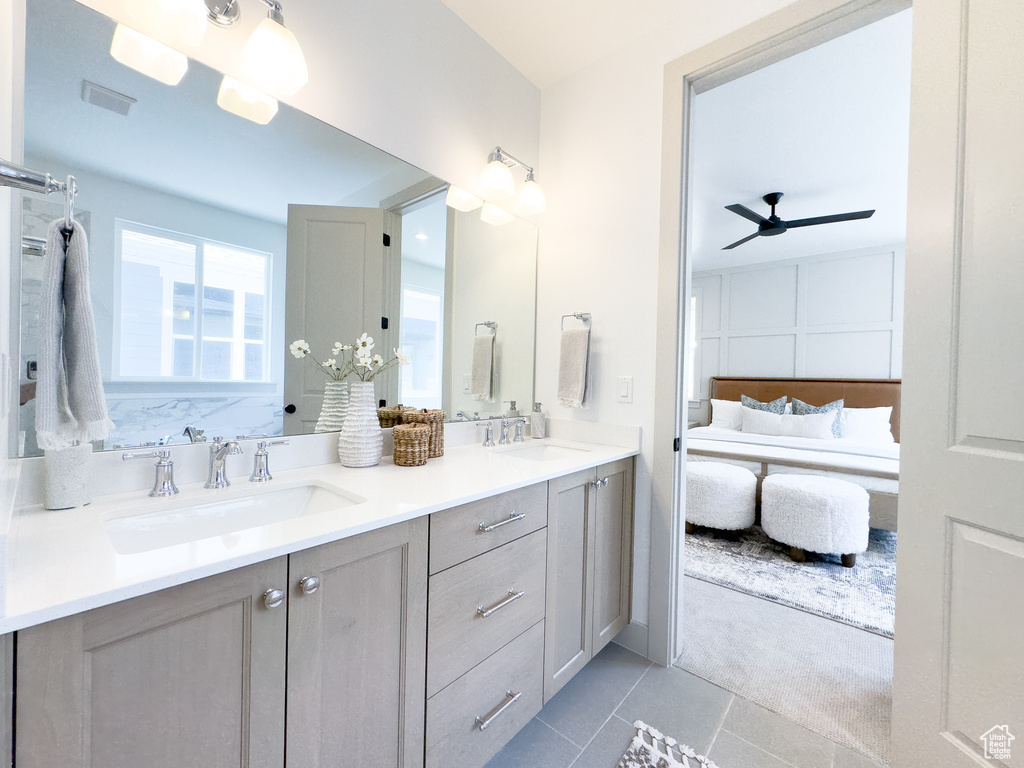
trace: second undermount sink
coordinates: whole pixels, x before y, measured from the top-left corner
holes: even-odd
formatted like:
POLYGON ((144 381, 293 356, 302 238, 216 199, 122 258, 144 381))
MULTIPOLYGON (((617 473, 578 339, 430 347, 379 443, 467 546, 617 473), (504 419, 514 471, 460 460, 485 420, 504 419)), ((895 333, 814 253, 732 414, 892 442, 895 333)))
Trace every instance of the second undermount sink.
POLYGON ((276 488, 231 488, 214 494, 197 491, 169 499, 148 500, 143 504, 147 509, 136 514, 128 513, 108 519, 103 526, 118 554, 134 554, 234 533, 364 503, 366 499, 331 486, 311 482, 276 488))
POLYGON ((539 443, 535 444, 512 445, 512 447, 501 450, 502 454, 514 458, 535 461, 548 461, 569 458, 588 452, 589 449, 556 443, 539 443))

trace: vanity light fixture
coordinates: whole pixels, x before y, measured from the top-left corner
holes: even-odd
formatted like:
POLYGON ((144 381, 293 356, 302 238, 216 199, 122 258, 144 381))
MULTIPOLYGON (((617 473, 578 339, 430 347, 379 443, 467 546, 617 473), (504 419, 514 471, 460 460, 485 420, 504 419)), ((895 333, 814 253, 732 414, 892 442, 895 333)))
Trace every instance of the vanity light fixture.
POLYGON ((513 215, 504 209, 494 204, 485 202, 482 207, 480 217, 483 222, 496 226, 499 226, 510 223, 516 218, 513 215))
POLYGON ((203 0, 127 0, 126 7, 129 14, 141 23, 143 29, 160 30, 161 37, 171 45, 190 47, 198 46, 202 40, 207 28, 207 10, 203 0))
POLYGON ((217 103, 222 109, 261 125, 267 125, 278 111, 278 101, 249 85, 229 76, 224 76, 217 97, 217 103))
POLYGON ((480 192, 483 197, 494 200, 505 199, 515 194, 515 183, 510 168, 518 166, 527 171, 527 179, 519 193, 518 202, 521 212, 528 215, 543 213, 547 209, 546 198, 542 189, 534 177, 534 169, 497 147, 488 157, 488 161, 481 175, 480 182, 480 192))
MULTIPOLYGON (((284 25, 282 6, 277 0, 262 0, 269 9, 267 18, 263 19, 252 33, 243 50, 241 67, 248 81, 258 84, 270 92, 291 95, 298 91, 308 80, 308 70, 300 47, 295 37, 284 25)), ((227 27, 237 22, 240 16, 239 0, 205 0, 210 21, 220 26, 227 27)))
POLYGON ((109 51, 114 59, 131 68, 168 85, 178 85, 188 68, 188 60, 186 56, 162 43, 121 24, 117 24, 109 51))
POLYGON ((446 205, 461 212, 470 212, 479 208, 483 205, 483 200, 469 192, 461 188, 454 185, 449 185, 446 197, 446 205))

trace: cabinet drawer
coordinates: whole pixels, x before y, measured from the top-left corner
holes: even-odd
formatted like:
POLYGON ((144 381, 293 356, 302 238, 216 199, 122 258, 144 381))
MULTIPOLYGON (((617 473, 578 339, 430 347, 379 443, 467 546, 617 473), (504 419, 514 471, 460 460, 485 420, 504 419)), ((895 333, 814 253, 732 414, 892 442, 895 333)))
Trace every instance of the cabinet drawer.
POLYGON ((543 624, 542 620, 461 677, 427 702, 426 768, 480 768, 519 732, 542 707, 543 667, 543 624), (482 731, 476 718, 484 720, 493 716, 493 720, 482 731), (521 694, 513 704, 508 693, 521 694), (497 715, 497 710, 507 703, 507 707, 497 715))
POLYGON ((544 617, 545 606, 546 532, 542 529, 429 578, 427 696, 433 695, 544 617))
POLYGON ((539 483, 436 513, 430 516, 430 546, 429 572, 433 574, 546 526, 547 508, 546 483, 539 483), (488 531, 482 530, 481 523, 484 528, 493 527, 488 531), (522 515, 522 519, 511 519, 522 515))

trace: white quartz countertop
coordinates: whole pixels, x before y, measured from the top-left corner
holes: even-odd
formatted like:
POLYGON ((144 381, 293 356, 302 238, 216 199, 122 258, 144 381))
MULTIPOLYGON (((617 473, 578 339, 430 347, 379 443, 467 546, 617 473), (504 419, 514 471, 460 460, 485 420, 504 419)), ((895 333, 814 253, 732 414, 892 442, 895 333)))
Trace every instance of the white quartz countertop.
POLYGON ((0 633, 5 633, 400 522, 468 502, 637 454, 639 448, 565 441, 528 439, 525 443, 486 449, 477 444, 456 446, 421 467, 398 467, 387 454, 376 468, 350 469, 335 463, 273 472, 273 482, 255 485, 238 476, 229 488, 217 491, 203 489, 201 483, 179 484, 180 494, 170 499, 150 498, 140 490, 95 497, 88 507, 50 512, 37 503, 16 508, 4 546, 6 576, 0 633), (196 504, 311 484, 338 492, 359 503, 192 541, 190 523, 147 531, 140 551, 139 538, 127 547, 117 536, 124 522, 191 502, 196 504), (532 448, 545 445, 576 449, 551 452, 553 457, 537 460, 516 455, 515 447, 532 448))

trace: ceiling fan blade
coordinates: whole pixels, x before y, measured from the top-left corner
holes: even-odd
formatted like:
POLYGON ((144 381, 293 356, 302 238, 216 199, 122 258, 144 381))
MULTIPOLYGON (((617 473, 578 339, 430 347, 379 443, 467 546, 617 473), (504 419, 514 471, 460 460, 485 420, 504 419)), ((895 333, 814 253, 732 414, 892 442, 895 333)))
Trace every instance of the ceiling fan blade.
POLYGON ((725 205, 725 208, 755 223, 760 225, 764 223, 768 223, 768 220, 750 209, 740 204, 725 205))
POLYGON ((785 223, 787 229, 798 227, 802 227, 868 218, 872 216, 875 210, 865 210, 856 212, 837 214, 832 215, 787 221, 785 223))
POLYGON ((756 232, 721 249, 724 250, 732 249, 755 238, 761 233, 756 232))

